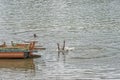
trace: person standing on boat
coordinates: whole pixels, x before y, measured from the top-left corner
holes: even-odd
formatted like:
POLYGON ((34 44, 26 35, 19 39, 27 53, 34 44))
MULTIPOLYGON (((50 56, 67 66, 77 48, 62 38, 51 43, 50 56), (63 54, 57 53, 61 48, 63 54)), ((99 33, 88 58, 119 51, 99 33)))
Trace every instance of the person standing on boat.
POLYGON ((38 36, 35 34, 33 34, 34 38, 36 38, 38 36))

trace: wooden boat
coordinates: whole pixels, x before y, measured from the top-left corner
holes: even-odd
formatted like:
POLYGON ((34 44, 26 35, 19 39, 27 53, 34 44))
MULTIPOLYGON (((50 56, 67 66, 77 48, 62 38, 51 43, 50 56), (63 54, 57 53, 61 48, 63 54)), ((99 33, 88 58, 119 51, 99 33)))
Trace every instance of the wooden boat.
POLYGON ((34 50, 44 50, 47 49, 41 46, 36 46, 35 45, 34 50))
POLYGON ((5 44, 0 45, 0 58, 28 58, 33 56, 33 54, 32 54, 35 44, 35 42, 32 42, 28 44, 15 44, 13 45, 12 43, 12 46, 8 46, 4 43, 5 44))
MULTIPOLYGON (((45 50, 46 48, 40 45, 35 45, 33 50, 45 50)), ((31 41, 23 41, 26 43, 22 44, 16 44, 19 45, 27 46, 27 43, 31 43, 31 41)), ((34 41, 36 43, 39 41, 34 41)))

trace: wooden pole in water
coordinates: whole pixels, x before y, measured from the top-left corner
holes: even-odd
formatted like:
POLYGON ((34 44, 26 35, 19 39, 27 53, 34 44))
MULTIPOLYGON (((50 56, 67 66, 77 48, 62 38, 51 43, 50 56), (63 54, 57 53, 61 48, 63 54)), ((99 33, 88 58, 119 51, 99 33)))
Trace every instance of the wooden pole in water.
POLYGON ((58 42, 57 44, 58 48, 58 52, 60 50, 60 46, 58 42))
POLYGON ((58 51, 58 59, 59 57, 60 51, 60 47, 59 43, 57 43, 58 51))
POLYGON ((63 46, 62 50, 65 50, 65 39, 63 42, 63 46))

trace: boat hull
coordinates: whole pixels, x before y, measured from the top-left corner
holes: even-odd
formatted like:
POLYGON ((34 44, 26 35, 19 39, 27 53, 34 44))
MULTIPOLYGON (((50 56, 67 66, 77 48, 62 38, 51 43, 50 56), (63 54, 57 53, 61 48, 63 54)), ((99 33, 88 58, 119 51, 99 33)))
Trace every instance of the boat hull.
POLYGON ((7 46, 5 43, 0 46, 0 59, 3 58, 9 58, 7 59, 12 58, 17 58, 15 59, 22 58, 26 58, 33 57, 32 51, 33 52, 35 46, 35 42, 33 42, 35 41, 31 42, 28 44, 23 44, 25 43, 21 44, 11 42, 12 44, 12 46, 7 46))
POLYGON ((0 52, 0 58, 28 58, 30 56, 28 52, 0 52))

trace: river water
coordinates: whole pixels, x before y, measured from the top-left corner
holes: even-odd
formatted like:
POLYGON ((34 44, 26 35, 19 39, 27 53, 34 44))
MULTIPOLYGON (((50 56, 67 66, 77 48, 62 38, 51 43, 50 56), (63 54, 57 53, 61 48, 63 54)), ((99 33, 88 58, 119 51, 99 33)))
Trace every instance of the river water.
POLYGON ((3 80, 120 80, 120 42, 120 0, 0 0, 0 41, 2 44, 5 40, 9 45, 11 41, 18 42, 22 42, 26 40, 30 40, 33 38, 33 34, 37 34, 37 39, 39 44, 46 48, 46 50, 39 51, 35 54, 41 55, 41 58, 26 59, 22 60, 21 59, 13 60, 0 60, 0 79, 3 80), (66 42, 66 47, 70 47, 75 49, 64 54, 62 56, 62 52, 58 58, 58 52, 56 51, 57 47, 56 43, 58 43, 62 46, 64 39, 66 42))

